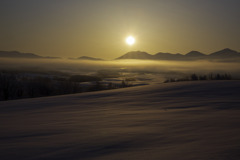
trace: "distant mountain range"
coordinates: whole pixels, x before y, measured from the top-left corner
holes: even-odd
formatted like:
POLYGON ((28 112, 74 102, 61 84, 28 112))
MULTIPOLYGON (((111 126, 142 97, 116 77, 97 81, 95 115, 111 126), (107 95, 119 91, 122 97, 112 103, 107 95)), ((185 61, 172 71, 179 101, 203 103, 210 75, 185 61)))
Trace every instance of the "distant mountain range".
MULTIPOLYGON (((199 60, 203 59, 210 60, 223 60, 221 61, 235 60, 240 61, 240 53, 236 51, 227 48, 207 55, 203 53, 196 51, 192 51, 184 55, 179 53, 175 54, 169 53, 164 53, 160 52, 153 55, 146 52, 139 51, 135 51, 129 52, 117 58, 116 59, 116 60, 127 59, 131 59, 152 60, 183 60, 181 61, 188 60, 199 60)), ((0 51, 0 57, 13 58, 38 58, 53 59, 57 59, 61 57, 46 57, 40 56, 36 54, 30 53, 23 53, 16 51, 0 51)), ((85 56, 81 56, 83 57, 74 58, 70 58, 68 59, 79 60, 87 60, 98 61, 102 61, 103 59, 85 56)))
POLYGON ((54 59, 58 59, 61 57, 45 57, 41 56, 31 53, 23 53, 16 51, 0 51, 0 57, 9 58, 39 58, 54 59))
POLYGON ((192 51, 186 54, 185 55, 181 54, 164 53, 160 52, 154 55, 152 55, 148 53, 139 51, 135 51, 129 52, 120 57, 116 58, 116 60, 127 59, 137 59, 156 60, 192 60, 207 59, 211 60, 215 59, 222 60, 230 60, 228 59, 236 60, 236 57, 239 61, 240 59, 240 53, 236 51, 235 51, 228 48, 221 50, 210 54, 208 55, 205 54, 197 51, 192 51))

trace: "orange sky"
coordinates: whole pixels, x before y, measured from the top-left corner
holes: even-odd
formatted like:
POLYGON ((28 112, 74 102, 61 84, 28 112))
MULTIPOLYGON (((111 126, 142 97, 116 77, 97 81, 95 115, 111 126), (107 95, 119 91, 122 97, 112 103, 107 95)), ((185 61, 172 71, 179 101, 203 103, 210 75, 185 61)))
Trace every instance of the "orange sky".
POLYGON ((129 51, 136 50, 146 51, 152 54, 159 52, 186 53, 192 50, 197 50, 207 54, 228 47, 240 51, 240 30, 240 21, 239 17, 240 13, 239 7, 240 1, 236 0, 220 0, 222 1, 206 0, 199 1, 177 0, 168 1, 162 0, 134 0, 130 1, 124 0, 93 0, 89 1, 85 0, 80 1, 74 0, 62 1, 64 0, 37 0, 33 1, 29 0, 2 0, 0 3, 0 16, 1 20, 0 33, 0 50, 16 50, 22 52, 30 52, 45 56, 73 57, 88 56, 110 59, 116 58, 129 51), (132 46, 126 45, 125 38, 129 35, 133 35, 136 39, 136 44, 132 46))

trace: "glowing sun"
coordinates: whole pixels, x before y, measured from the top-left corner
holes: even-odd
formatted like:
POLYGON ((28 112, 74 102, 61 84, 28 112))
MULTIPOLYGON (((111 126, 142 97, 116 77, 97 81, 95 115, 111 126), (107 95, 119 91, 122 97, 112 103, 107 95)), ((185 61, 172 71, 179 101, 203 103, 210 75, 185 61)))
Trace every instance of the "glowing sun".
POLYGON ((132 45, 135 43, 135 38, 132 36, 128 36, 125 41, 126 41, 127 44, 131 46, 132 45))

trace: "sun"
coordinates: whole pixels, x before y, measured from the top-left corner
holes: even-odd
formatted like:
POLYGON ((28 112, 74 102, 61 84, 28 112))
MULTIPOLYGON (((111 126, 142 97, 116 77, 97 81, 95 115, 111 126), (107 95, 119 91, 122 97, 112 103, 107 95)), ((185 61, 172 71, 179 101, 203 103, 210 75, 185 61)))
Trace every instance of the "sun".
POLYGON ((128 36, 125 41, 126 41, 127 44, 131 46, 132 45, 135 43, 135 38, 132 36, 128 36))

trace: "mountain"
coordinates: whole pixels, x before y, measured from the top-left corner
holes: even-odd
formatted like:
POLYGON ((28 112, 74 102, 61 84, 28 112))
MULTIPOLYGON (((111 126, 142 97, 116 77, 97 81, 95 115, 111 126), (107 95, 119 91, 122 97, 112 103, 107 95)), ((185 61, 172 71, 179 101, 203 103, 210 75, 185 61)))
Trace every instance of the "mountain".
POLYGON ((239 57, 240 59, 240 53, 234 50, 227 48, 222 50, 221 50, 213 53, 209 55, 211 58, 234 58, 239 57))
POLYGON ((145 52, 137 51, 131 51, 133 52, 129 52, 120 57, 116 58, 117 59, 153 59, 153 55, 149 54, 145 52))
POLYGON ((184 56, 183 55, 178 53, 178 54, 164 53, 160 52, 154 55, 154 59, 161 60, 182 60, 184 56))
POLYGON ((198 51, 192 51, 188 53, 184 56, 191 57, 202 57, 206 56, 206 55, 198 51))
POLYGON ((91 60, 98 61, 102 61, 103 59, 91 57, 85 56, 83 56, 76 59, 81 60, 91 60))
POLYGON ((61 57, 44 57, 31 53, 23 53, 16 51, 0 51, 0 57, 9 58, 39 58, 54 59, 58 59, 61 57))
POLYGON ((42 58, 42 57, 32 53, 21 53, 17 51, 0 51, 0 57, 15 58, 42 58))
POLYGON ((160 52, 154 55, 149 54, 145 52, 137 51, 129 52, 118 58, 116 59, 144 59, 149 60, 147 59, 158 60, 197 60, 204 59, 208 60, 216 59, 220 59, 224 61, 232 60, 236 61, 240 60, 240 53, 236 51, 227 48, 213 53, 209 55, 204 54, 198 51, 192 51, 184 55, 180 54, 164 53, 160 52))

